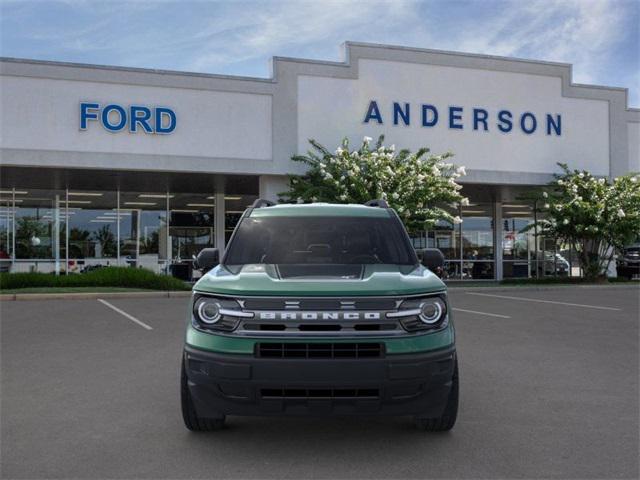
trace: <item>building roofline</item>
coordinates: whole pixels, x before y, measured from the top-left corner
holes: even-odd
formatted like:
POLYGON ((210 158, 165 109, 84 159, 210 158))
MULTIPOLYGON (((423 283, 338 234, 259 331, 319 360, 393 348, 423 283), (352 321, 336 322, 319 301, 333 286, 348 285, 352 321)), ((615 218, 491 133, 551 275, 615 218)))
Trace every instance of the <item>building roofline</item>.
MULTIPOLYGON (((343 61, 320 60, 281 56, 270 57, 271 71, 270 77, 254 77, 160 69, 107 65, 7 57, 0 57, 0 62, 89 69, 107 70, 111 71, 178 76, 207 79, 230 80, 245 82, 257 82, 263 84, 272 84, 278 81, 278 70, 276 65, 281 62, 333 67, 343 67, 347 69, 353 67, 351 60, 351 48, 359 48, 433 55, 439 55, 480 60, 486 60, 509 63, 515 63, 538 66, 554 67, 568 71, 569 77, 569 86, 573 87, 623 92, 625 96, 625 107, 628 112, 638 113, 639 108, 629 106, 628 97, 628 88, 623 87, 574 83, 572 79, 573 75, 573 64, 521 58, 464 52, 362 42, 346 41, 342 44, 344 56, 343 61)), ((366 55, 360 58, 367 58, 366 55)))

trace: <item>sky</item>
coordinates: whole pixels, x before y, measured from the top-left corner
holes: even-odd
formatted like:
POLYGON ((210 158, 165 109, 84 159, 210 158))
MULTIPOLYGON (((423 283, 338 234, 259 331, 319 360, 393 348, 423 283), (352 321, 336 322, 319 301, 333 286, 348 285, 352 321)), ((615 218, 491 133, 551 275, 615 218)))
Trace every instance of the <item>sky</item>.
POLYGON ((380 1, 376 0, 254 1, 184 1, 0 0, 0 56, 260 77, 270 77, 269 61, 273 55, 336 61, 342 60, 342 43, 348 40, 572 63, 574 83, 629 87, 629 106, 640 107, 640 0, 564 0, 380 1))

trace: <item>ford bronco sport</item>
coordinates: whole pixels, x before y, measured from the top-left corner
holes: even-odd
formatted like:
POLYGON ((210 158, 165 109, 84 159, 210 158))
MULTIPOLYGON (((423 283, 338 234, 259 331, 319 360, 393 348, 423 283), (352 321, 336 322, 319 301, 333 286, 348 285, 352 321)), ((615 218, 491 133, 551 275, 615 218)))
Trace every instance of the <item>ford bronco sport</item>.
POLYGON ((195 284, 191 301, 181 372, 181 400, 184 423, 189 430, 215 430, 222 426, 227 415, 412 415, 419 429, 443 432, 455 426, 458 404, 458 373, 454 330, 445 285, 433 271, 443 266, 440 251, 415 251, 400 219, 381 199, 361 205, 306 204, 278 205, 259 199, 242 216, 219 263, 217 249, 205 249, 197 256, 197 268, 209 271, 195 284))

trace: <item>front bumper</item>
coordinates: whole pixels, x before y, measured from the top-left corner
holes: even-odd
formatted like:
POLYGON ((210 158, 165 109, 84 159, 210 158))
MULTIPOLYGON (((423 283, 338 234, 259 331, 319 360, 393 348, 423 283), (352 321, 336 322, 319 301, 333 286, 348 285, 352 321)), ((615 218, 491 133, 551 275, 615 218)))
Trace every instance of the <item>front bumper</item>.
POLYGON ((388 355, 378 358, 309 359, 259 358, 252 355, 225 354, 202 350, 186 345, 183 358, 188 387, 198 415, 208 419, 225 415, 417 415, 436 418, 442 414, 450 391, 456 357, 454 346, 423 353, 388 355))

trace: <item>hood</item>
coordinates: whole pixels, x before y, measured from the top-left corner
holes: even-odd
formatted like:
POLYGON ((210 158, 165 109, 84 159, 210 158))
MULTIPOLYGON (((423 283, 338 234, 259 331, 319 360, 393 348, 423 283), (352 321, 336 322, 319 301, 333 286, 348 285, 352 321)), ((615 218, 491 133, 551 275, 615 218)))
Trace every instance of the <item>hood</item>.
POLYGON ((433 273, 421 265, 415 266, 370 264, 372 265, 336 266, 331 274, 327 265, 292 266, 261 264, 249 264, 247 265, 230 267, 219 265, 202 277, 194 286, 194 290, 204 292, 243 296, 243 295, 286 296, 371 296, 419 294, 441 291, 446 288, 443 282, 433 273))

